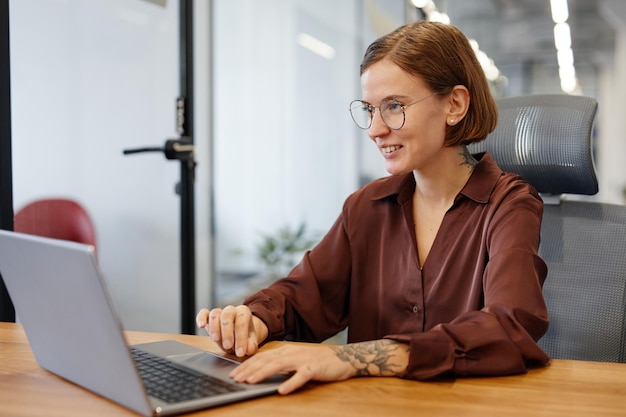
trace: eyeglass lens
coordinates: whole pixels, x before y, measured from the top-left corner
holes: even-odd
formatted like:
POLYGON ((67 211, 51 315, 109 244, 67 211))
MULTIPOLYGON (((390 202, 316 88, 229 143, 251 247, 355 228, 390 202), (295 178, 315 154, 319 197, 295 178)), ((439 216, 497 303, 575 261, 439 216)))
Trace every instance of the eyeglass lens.
POLYGON ((374 114, 377 109, 380 111, 384 123, 391 129, 396 130, 401 128, 404 124, 405 117, 404 114, 404 106, 397 101, 392 99, 387 99, 382 101, 378 108, 360 100, 356 100, 351 103, 350 108, 351 116, 358 127, 362 129, 368 129, 371 125, 374 114))

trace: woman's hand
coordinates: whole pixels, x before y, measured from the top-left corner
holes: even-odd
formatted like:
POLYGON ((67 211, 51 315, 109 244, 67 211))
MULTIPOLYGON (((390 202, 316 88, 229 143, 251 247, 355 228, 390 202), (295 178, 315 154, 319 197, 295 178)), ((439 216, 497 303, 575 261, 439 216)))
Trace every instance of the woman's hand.
POLYGON ((254 355, 257 351, 260 344, 267 338, 268 332, 267 326, 257 317, 252 315, 249 308, 245 305, 236 306, 228 306, 223 309, 217 308, 211 310, 203 309, 197 314, 196 318, 197 326, 205 329, 210 336, 218 345, 221 349, 227 353, 234 354, 239 357, 254 355))
POLYGON ((397 376, 405 370, 408 364, 408 345, 403 343, 391 340, 378 340, 340 346, 324 344, 312 344, 295 342, 289 343, 281 343, 280 346, 263 351, 248 359, 240 365, 230 375, 236 382, 257 383, 278 373, 292 373, 291 377, 281 384, 278 390, 279 394, 289 394, 302 386, 310 380, 325 382, 345 380, 354 376, 397 376))

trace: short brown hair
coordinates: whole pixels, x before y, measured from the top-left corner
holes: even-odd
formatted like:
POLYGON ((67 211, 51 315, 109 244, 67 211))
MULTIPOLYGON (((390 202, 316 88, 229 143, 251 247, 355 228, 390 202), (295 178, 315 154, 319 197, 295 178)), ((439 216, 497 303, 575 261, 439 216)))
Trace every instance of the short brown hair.
POLYGON ((447 127, 446 136, 446 145, 452 146, 480 141, 495 129, 498 116, 497 107, 484 72, 466 36, 456 27, 442 23, 420 20, 400 27, 375 41, 367 48, 360 67, 361 75, 373 64, 384 59, 389 60, 411 75, 421 77, 434 92, 447 94, 457 85, 465 86, 469 90, 470 102, 467 114, 459 124, 447 127))

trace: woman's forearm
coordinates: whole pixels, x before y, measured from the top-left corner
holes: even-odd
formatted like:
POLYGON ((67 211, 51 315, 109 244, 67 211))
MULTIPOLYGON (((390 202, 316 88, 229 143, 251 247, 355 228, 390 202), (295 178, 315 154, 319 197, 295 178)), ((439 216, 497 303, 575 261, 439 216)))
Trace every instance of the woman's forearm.
POLYGON ((378 340, 362 342, 333 347, 334 352, 340 360, 349 364, 354 368, 355 372, 354 376, 397 376, 403 373, 406 369, 408 365, 409 355, 409 345, 398 341, 382 339, 378 340))

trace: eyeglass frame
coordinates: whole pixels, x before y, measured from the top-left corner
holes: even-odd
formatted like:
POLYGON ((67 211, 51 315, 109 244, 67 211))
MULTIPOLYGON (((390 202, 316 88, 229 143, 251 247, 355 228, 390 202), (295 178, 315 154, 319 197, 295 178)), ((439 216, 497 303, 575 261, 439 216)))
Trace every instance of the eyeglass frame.
POLYGON ((417 100, 409 104, 403 105, 396 98, 384 99, 381 102, 381 104, 386 101, 392 102, 394 101, 400 105, 402 111, 403 119, 402 124, 397 128, 390 127, 382 115, 384 113, 380 110, 380 106, 375 106, 363 100, 356 99, 350 102, 349 110, 352 119, 355 124, 359 129, 366 130, 370 129, 372 125, 375 113, 375 109, 378 109, 381 115, 381 119, 388 128, 392 130, 400 130, 404 125, 406 121, 406 115, 405 110, 409 107, 413 105, 421 102, 436 95, 441 94, 440 92, 436 92, 417 100), (352 109, 357 107, 352 105, 355 103, 361 103, 361 107, 367 107, 371 115, 367 127, 361 127, 355 118, 352 112, 352 109))

